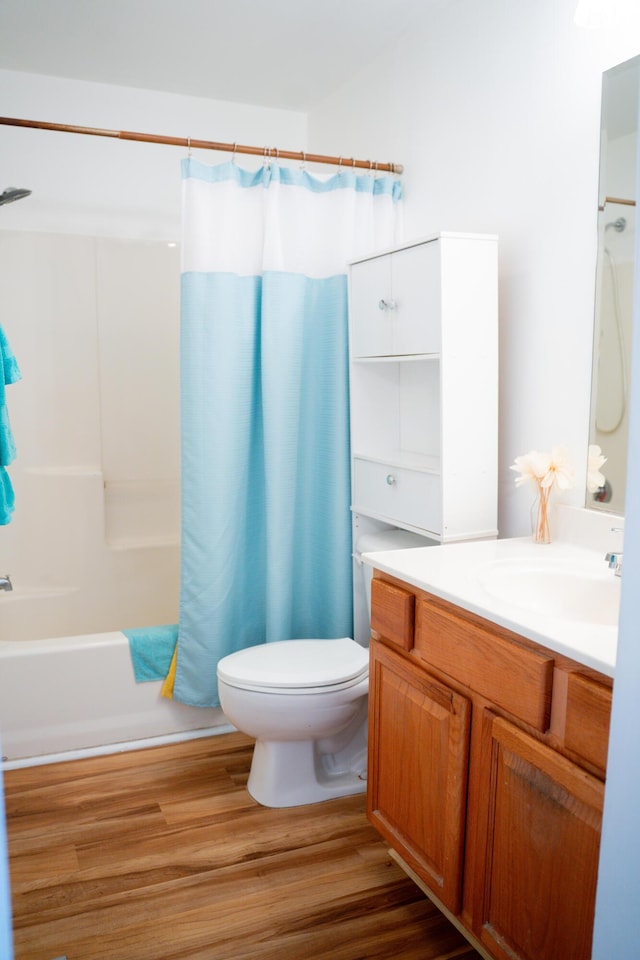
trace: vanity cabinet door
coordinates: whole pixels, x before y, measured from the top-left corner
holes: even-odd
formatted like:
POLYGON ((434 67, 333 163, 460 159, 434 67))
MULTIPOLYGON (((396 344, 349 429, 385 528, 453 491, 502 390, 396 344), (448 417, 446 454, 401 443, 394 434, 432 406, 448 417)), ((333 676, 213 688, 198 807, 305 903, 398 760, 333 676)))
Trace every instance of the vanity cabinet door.
POLYGON ((485 758, 491 758, 482 775, 478 809, 476 875, 473 879, 473 933, 495 958, 509 960, 590 960, 604 786, 602 782, 516 727, 486 710, 482 716, 485 758))
POLYGON ((372 639, 369 702, 370 716, 367 814, 374 826, 448 909, 455 913, 460 909, 470 721, 470 702, 433 678, 421 668, 372 639))

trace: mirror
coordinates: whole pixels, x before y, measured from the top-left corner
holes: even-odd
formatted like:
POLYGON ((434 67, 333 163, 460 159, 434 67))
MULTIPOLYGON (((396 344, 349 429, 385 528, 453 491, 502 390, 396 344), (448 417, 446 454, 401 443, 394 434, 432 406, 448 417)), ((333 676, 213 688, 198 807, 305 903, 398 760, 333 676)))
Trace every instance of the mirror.
POLYGON ((635 256, 636 174, 640 72, 640 55, 605 72, 603 76, 601 126, 598 232, 593 363, 589 444, 589 473, 587 482, 586 507, 624 514, 627 456, 628 410, 633 281, 635 256), (598 470, 598 447, 606 461, 598 470))

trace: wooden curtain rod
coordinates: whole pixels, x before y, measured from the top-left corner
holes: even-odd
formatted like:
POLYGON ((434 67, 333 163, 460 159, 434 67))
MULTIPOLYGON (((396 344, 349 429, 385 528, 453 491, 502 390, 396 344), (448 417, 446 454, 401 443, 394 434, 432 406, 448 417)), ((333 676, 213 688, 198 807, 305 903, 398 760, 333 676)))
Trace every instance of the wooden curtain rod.
POLYGON ((268 158, 294 160, 333 165, 399 174, 403 173, 403 165, 351 159, 296 151, 279 150, 275 148, 250 146, 209 141, 192 138, 184 138, 79 126, 5 117, 0 117, 0 124, 27 128, 105 137, 116 139, 179 146, 189 149, 201 149, 246 154, 268 158))
POLYGON ((636 207, 636 201, 631 199, 625 199, 613 197, 605 197, 604 204, 599 207, 600 212, 604 210, 607 203, 612 203, 625 205, 632 206, 636 207))

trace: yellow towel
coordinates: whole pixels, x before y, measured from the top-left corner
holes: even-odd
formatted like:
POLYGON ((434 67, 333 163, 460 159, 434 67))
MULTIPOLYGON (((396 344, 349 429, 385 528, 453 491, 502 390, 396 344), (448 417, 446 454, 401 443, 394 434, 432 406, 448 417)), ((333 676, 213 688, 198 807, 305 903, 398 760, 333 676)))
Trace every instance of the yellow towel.
POLYGON ((177 663, 178 644, 176 644, 169 670, 161 688, 161 696, 170 699, 174 699, 174 687, 177 663))

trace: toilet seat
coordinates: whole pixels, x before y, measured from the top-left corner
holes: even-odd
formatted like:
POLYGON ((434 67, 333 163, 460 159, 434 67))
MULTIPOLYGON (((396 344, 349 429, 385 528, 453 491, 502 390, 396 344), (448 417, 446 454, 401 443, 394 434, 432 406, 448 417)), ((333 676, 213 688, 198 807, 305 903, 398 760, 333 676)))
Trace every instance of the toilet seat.
POLYGON ((279 641, 248 648, 229 655, 218 663, 218 677, 227 684, 241 689, 267 693, 300 694, 324 693, 351 687, 368 677, 368 652, 349 637, 330 640, 311 639, 279 641))

